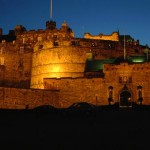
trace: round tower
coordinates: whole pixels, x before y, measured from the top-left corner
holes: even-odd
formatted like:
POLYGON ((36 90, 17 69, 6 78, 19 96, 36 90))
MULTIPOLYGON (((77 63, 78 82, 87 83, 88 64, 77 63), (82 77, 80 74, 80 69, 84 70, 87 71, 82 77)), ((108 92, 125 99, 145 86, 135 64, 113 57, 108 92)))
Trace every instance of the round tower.
POLYGON ((77 47, 69 45, 67 46, 54 46, 53 41, 53 40, 46 41, 38 42, 35 45, 33 54, 32 58, 32 62, 31 81, 30 88, 41 89, 45 88, 44 87, 44 78, 52 78, 71 77, 73 78, 78 77, 82 77, 84 76, 84 72, 86 59, 86 51, 83 50, 83 51, 77 47))

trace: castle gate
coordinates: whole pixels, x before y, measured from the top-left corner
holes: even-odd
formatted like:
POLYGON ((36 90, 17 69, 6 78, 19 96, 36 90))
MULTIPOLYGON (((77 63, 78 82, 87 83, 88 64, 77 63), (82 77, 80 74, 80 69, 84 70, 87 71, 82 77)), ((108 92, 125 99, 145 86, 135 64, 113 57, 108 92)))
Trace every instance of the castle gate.
POLYGON ((132 96, 129 90, 128 89, 124 90, 124 88, 120 93, 120 97, 119 101, 120 107, 131 107, 132 105, 132 101, 131 100, 132 96))

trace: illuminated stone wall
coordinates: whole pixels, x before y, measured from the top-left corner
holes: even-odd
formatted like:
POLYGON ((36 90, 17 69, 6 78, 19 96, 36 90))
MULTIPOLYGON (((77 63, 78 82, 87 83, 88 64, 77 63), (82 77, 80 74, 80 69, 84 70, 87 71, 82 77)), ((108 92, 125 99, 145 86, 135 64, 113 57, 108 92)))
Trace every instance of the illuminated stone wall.
POLYGON ((44 79, 44 88, 47 89, 56 90, 60 90, 60 100, 61 107, 67 107, 72 104, 76 102, 82 102, 80 101, 91 103, 98 105, 107 105, 108 103, 109 91, 109 87, 112 86, 113 88, 113 103, 115 103, 120 101, 120 95, 126 85, 127 89, 131 94, 132 102, 138 103, 138 91, 137 87, 142 85, 142 90, 143 104, 149 105, 150 103, 150 98, 149 91, 150 87, 149 82, 150 84, 150 79, 148 76, 150 72, 150 70, 149 63, 138 64, 134 64, 123 63, 116 65, 106 64, 104 67, 104 71, 105 77, 103 78, 72 78, 50 79, 44 79))
POLYGON ((0 108, 11 109, 31 109, 43 105, 51 105, 58 108, 63 107, 67 107, 76 102, 86 102, 91 103, 97 105, 108 105, 109 89, 110 85, 113 87, 113 97, 114 103, 119 101, 119 96, 126 83, 127 90, 131 93, 132 97, 132 101, 137 103, 138 97, 138 91, 137 87, 142 85, 143 104, 150 105, 150 97, 149 93, 150 85, 149 86, 150 80, 149 76, 150 70, 149 63, 135 64, 122 63, 117 65, 105 64, 104 68, 105 78, 59 78, 61 79, 51 78, 44 79, 44 90, 38 89, 25 89, 0 87, 0 108))
POLYGON ((55 89, 60 90, 60 103, 61 107, 67 107, 76 102, 88 102, 97 105, 107 105, 108 103, 107 97, 108 89, 104 87, 103 83, 103 79, 99 78, 94 78, 90 79, 84 78, 62 78, 60 79, 44 79, 44 85, 46 89, 55 89))
MULTIPOLYGON (((73 32, 68 32, 68 28, 65 22, 60 30, 54 29, 56 30, 45 30, 29 31, 25 31, 17 35, 16 41, 10 42, 3 41, 0 44, 0 67, 1 65, 0 74, 1 72, 0 81, 0 85, 9 87, 36 88, 43 89, 43 78, 62 77, 84 77, 84 71, 86 60, 90 54, 91 59, 104 59, 112 57, 118 57, 123 55, 123 46, 117 41, 110 41, 106 40, 78 38, 74 38, 73 32), (31 87, 30 84, 30 79, 31 81, 31 87)), ((127 45, 127 54, 132 55, 136 54, 135 49, 139 50, 138 54, 142 54, 142 47, 139 45, 127 45)))
POLYGON ((59 91, 49 90, 25 89, 7 88, 2 88, 1 86, 0 91, 0 108, 5 109, 30 109, 43 105, 49 105, 60 108, 59 99, 59 91))
MULTIPOLYGON (((123 55, 123 48, 118 42, 114 41, 104 41, 94 40, 74 39, 61 39, 57 40, 57 45, 55 46, 53 41, 51 40, 41 41, 37 42, 34 46, 34 50, 32 60, 31 86, 29 87, 34 88, 42 89, 44 88, 43 83, 43 79, 45 78, 49 78, 74 77, 72 78, 78 77, 82 77, 84 76, 85 64, 90 54, 91 59, 104 59, 112 57, 118 57, 122 55, 123 55)), ((134 47, 127 49, 127 53, 134 54, 134 47)))
POLYGON ((119 41, 119 36, 118 32, 114 32, 110 35, 108 35, 100 34, 96 36, 91 35, 90 33, 86 33, 84 34, 84 38, 90 39, 101 40, 106 40, 115 41, 119 41))
POLYGON ((142 92, 143 100, 143 104, 150 104, 150 96, 148 93, 150 86, 150 80, 148 76, 150 73, 150 66, 149 68, 150 63, 148 62, 144 62, 146 63, 130 64, 126 63, 122 63, 119 65, 104 64, 105 81, 106 83, 114 87, 113 91, 114 93, 114 100, 117 100, 119 103, 119 97, 121 92, 124 87, 125 84, 132 96, 132 101, 137 103, 138 99, 138 91, 137 87, 140 86, 142 86, 142 92))
POLYGON ((21 34, 17 35, 17 41, 19 41, 19 42, 24 44, 27 43, 34 43, 44 41, 51 40, 55 41, 66 38, 66 39, 73 38, 74 38, 74 34, 72 31, 71 33, 64 31, 54 29, 56 30, 44 30, 40 29, 38 30, 34 30, 26 31, 21 34))
POLYGON ((82 77, 84 76, 84 72, 86 59, 86 51, 85 51, 80 48, 78 48, 70 46, 65 46, 67 47, 60 47, 54 48, 56 47, 39 50, 35 50, 33 54, 32 65, 31 87, 32 88, 44 89, 43 88, 43 79, 46 78, 50 78, 57 77, 55 78, 66 77, 82 77))
POLYGON ((23 46, 18 43, 3 43, 1 44, 0 45, 0 68, 1 74, 0 79, 1 85, 11 87, 16 87, 29 88, 31 75, 31 69, 32 53, 32 49, 28 49, 27 47, 23 46))

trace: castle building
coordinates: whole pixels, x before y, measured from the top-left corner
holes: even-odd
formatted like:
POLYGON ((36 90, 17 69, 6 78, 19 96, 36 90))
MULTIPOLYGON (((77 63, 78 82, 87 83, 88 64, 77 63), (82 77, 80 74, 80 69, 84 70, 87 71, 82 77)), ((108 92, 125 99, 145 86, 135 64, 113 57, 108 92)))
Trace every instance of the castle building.
POLYGON ((122 107, 131 107, 133 102, 140 104, 150 104, 150 97, 148 89, 150 88, 150 82, 149 75, 150 71, 149 52, 149 47, 141 45, 138 39, 136 42, 130 35, 120 35, 119 32, 114 32, 109 35, 100 34, 96 36, 86 33, 83 38, 76 38, 73 31, 66 22, 63 22, 61 28, 57 30, 56 22, 51 20, 46 22, 46 29, 32 30, 27 31, 25 27, 21 25, 17 25, 14 30, 10 30, 8 35, 3 35, 2 29, 0 29, 0 108, 23 109, 27 108, 30 109, 42 105, 51 105, 59 108, 62 107, 67 107, 76 102, 86 102, 98 105, 111 105, 117 103, 122 107))

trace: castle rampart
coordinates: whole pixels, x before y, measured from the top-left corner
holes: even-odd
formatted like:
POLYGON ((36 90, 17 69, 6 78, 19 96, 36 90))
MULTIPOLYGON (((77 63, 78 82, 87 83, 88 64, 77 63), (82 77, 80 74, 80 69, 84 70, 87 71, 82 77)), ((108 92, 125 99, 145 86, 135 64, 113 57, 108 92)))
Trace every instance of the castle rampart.
POLYGON ((100 34, 96 36, 91 35, 90 33, 86 33, 84 34, 84 38, 91 39, 104 40, 117 41, 119 41, 119 36, 118 32, 114 32, 110 35, 108 35, 100 34))
POLYGON ((28 89, 10 88, 6 88, 0 87, 0 108, 5 109, 30 109, 43 105, 50 105, 58 108, 60 107, 59 100, 59 91, 55 90, 44 90, 32 89, 28 89))
POLYGON ((104 72, 105 76, 102 78, 72 78, 50 79, 44 79, 44 88, 47 89, 60 90, 60 96, 61 100, 60 102, 62 107, 67 107, 73 103, 83 101, 94 104, 99 105, 107 105, 109 102, 109 95, 110 89, 108 88, 112 87, 113 93, 112 95, 113 103, 119 103, 121 98, 120 96, 123 91, 127 91, 131 94, 132 102, 134 102, 138 103, 139 95, 139 91, 138 87, 141 86, 142 88, 142 94, 143 104, 150 104, 150 97, 148 93, 150 86, 149 84, 150 80, 148 77, 148 74, 150 71, 148 67, 150 63, 138 64, 134 64, 122 63, 119 65, 105 64, 104 67, 104 72), (142 71, 144 69, 148 71, 146 73, 142 71), (138 76, 137 77, 137 73, 138 71, 138 76))

